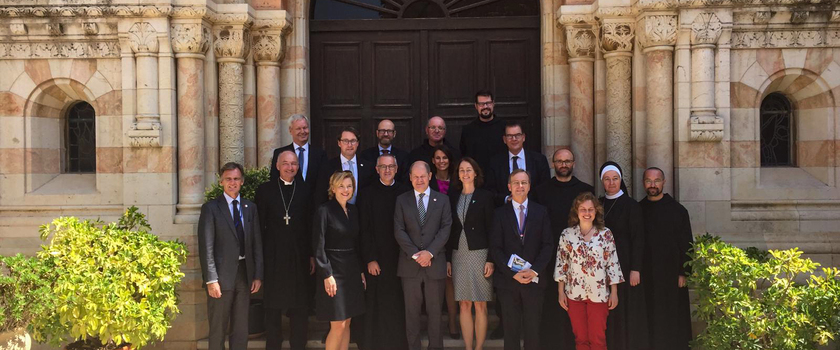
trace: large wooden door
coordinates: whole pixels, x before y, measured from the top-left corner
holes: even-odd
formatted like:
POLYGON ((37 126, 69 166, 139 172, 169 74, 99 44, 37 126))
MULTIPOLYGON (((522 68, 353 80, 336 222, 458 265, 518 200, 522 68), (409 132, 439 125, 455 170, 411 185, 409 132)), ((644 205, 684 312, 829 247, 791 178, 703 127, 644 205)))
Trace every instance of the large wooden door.
POLYGON ((431 116, 442 116, 447 122, 447 141, 457 147, 462 126, 470 122, 477 115, 473 105, 475 92, 486 88, 495 93, 497 117, 521 122, 528 134, 528 147, 538 150, 541 144, 540 121, 540 61, 539 18, 534 16, 467 18, 340 20, 313 20, 310 24, 312 141, 323 146, 331 157, 339 153, 335 142, 339 130, 345 126, 354 126, 361 132, 362 150, 375 144, 375 129, 379 121, 386 118, 394 121, 397 129, 396 146, 408 150, 420 144, 425 136, 424 126, 431 116))

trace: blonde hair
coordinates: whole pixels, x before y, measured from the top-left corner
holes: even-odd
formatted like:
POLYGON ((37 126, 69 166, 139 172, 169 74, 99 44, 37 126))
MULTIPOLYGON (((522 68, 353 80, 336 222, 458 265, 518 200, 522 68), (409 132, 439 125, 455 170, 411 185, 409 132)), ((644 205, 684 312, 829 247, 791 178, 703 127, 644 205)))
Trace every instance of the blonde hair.
POLYGON ((329 181, 328 198, 331 200, 335 198, 335 192, 344 180, 348 178, 351 180, 353 191, 355 191, 355 179, 353 175, 350 171, 337 171, 330 177, 329 181))
POLYGON ((573 227, 580 224, 578 213, 578 207, 587 201, 591 201, 595 207, 596 213, 593 225, 600 230, 605 227, 605 219, 603 207, 594 195, 590 192, 585 192, 578 195, 573 201, 568 220, 569 227, 573 227))

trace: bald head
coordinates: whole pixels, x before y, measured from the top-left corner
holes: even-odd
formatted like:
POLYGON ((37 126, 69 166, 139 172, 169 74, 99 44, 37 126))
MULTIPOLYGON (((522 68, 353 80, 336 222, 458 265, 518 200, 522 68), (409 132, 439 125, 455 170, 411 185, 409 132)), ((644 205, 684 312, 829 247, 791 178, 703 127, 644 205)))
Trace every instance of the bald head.
POLYGON ((572 175, 574 168, 574 156, 570 149, 562 148, 555 151, 552 160, 557 180, 563 182, 567 182, 571 180, 572 175))
POLYGON ((428 188, 431 175, 431 168, 427 162, 423 161, 415 161, 410 168, 410 180, 414 189, 418 192, 424 192, 428 188))
POLYGON ((435 117, 430 118, 427 124, 426 132, 429 139, 429 143, 433 146, 436 146, 442 143, 445 137, 446 133, 446 125, 444 119, 438 116, 433 116, 435 117))
POLYGON ((281 179, 287 182, 292 182, 296 175, 299 169, 299 164, 297 155, 291 150, 288 150, 281 153, 278 157, 276 166, 280 174, 281 179))
POLYGON ((392 143, 396 135, 395 124, 391 120, 385 119, 379 122, 376 132, 376 135, 380 146, 384 148, 388 148, 392 143))

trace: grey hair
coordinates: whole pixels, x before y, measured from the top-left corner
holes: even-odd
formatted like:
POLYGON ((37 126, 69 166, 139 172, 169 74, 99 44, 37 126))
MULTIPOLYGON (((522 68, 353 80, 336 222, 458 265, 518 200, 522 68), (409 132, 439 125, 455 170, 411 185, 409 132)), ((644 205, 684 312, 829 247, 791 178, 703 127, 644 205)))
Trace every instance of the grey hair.
POLYGON ((396 157, 395 155, 389 153, 387 154, 383 154, 377 157, 377 164, 379 164, 379 160, 383 158, 384 157, 389 157, 394 159, 395 163, 397 162, 396 157))
POLYGON ((426 173, 431 173, 431 169, 430 165, 427 162, 420 160, 413 162, 409 170, 409 172, 411 172, 415 166, 419 163, 423 165, 425 167, 426 173))
POLYGON ((289 124, 290 126, 295 122, 299 120, 304 120, 307 122, 307 126, 311 125, 310 124, 309 120, 305 115, 301 114, 294 114, 289 117, 289 124))

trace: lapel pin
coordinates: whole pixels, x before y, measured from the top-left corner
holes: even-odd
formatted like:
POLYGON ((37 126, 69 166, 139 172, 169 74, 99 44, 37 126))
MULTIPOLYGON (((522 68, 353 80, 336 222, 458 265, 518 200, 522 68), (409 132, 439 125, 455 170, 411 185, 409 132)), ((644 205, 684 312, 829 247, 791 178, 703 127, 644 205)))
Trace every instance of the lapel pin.
POLYGON ((472 199, 471 203, 475 203, 477 201, 473 200, 472 199))
POLYGON ((246 204, 245 207, 246 208, 249 206, 246 204))
POLYGON ((437 198, 435 198, 431 200, 434 202, 437 202, 437 198))

